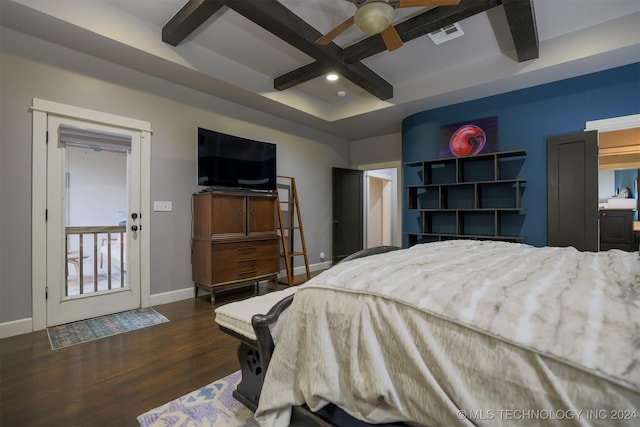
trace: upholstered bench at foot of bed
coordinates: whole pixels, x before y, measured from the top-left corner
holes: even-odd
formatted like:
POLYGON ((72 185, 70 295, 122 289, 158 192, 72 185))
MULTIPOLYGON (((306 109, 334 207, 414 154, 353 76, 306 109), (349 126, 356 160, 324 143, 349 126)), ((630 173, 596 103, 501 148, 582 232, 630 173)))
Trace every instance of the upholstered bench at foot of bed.
POLYGON ((222 331, 240 340, 240 345, 238 351, 238 356, 242 378, 233 394, 235 398, 248 408, 255 412, 262 387, 264 374, 268 365, 268 358, 274 348, 263 349, 265 345, 272 347, 273 341, 267 324, 255 331, 252 322, 253 316, 259 314, 267 314, 280 302, 296 292, 297 287, 291 287, 280 291, 271 292, 264 295, 252 297, 247 299, 222 305, 215 310, 215 321, 222 331), (256 334, 268 336, 261 336, 259 340, 256 334))

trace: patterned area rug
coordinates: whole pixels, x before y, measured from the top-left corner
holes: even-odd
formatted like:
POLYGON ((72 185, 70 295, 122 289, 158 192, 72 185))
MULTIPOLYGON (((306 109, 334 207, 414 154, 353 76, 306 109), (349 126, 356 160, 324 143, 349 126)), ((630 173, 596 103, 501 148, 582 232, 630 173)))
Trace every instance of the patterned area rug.
POLYGON ((142 427, 158 427, 162 426, 185 427, 206 427, 210 426, 231 427, 252 427, 258 425, 253 417, 253 413, 238 401, 233 398, 232 393, 241 378, 241 373, 238 371, 230 375, 159 407, 149 411, 136 418, 142 427))
POLYGON ((142 308, 104 316, 47 328, 47 331, 52 349, 58 349, 138 329, 170 321, 166 317, 160 314, 151 308, 142 308))

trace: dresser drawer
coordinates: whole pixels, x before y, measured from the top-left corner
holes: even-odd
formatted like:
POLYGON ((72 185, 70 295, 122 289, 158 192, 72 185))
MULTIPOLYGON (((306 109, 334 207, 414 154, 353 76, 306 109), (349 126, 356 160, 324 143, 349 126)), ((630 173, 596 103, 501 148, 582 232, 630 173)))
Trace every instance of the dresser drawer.
POLYGON ((236 259, 241 260, 257 259, 274 255, 279 255, 279 240, 274 239, 271 240, 251 242, 235 243, 221 244, 224 245, 229 245, 230 247, 222 250, 230 253, 226 256, 234 256, 236 259))
POLYGON ((212 243, 212 275, 214 279, 214 284, 243 280, 250 280, 255 277, 273 274, 277 274, 279 269, 279 239, 271 239, 267 240, 263 240, 223 243, 212 243))

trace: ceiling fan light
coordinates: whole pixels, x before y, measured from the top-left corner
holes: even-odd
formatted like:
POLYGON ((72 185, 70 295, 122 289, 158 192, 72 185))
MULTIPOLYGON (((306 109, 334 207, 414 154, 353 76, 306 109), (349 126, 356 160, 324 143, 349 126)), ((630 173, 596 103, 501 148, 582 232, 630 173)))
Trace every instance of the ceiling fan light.
POLYGON ((354 22, 356 26, 364 32, 370 34, 378 34, 384 31, 392 23, 395 16, 395 10, 389 3, 376 1, 365 4, 357 10, 354 16, 354 22))

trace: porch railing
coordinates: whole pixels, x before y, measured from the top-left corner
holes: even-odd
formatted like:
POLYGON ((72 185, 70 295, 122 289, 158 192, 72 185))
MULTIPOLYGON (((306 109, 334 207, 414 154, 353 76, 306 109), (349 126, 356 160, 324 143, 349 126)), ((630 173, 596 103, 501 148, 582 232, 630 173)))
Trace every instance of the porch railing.
POLYGON ((126 241, 126 226, 73 226, 65 228, 65 250, 66 254, 65 269, 65 296, 76 295, 75 289, 70 289, 69 273, 68 269, 70 264, 74 265, 78 279, 79 289, 77 294, 81 294, 125 287, 126 257, 125 251, 126 241), (84 263, 87 258, 92 258, 93 285, 92 290, 85 290, 85 268, 84 263), (100 284, 105 280, 100 280, 99 274, 106 263, 106 284, 100 284), (113 267, 119 267, 119 281, 114 280, 113 267), (89 240, 89 245, 84 240, 89 240), (101 285, 105 289, 100 289, 101 285))

